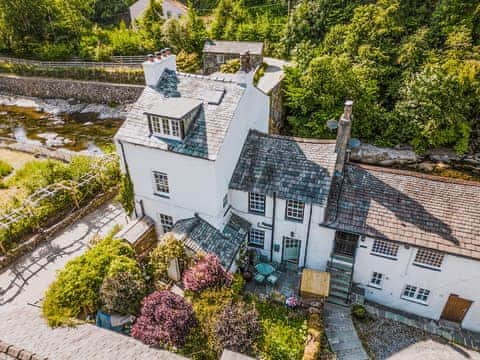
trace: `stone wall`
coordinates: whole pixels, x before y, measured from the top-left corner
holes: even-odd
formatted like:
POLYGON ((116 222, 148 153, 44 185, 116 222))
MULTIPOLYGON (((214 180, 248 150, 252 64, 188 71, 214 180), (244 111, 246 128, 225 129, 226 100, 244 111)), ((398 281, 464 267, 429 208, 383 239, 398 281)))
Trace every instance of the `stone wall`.
POLYGON ((0 75, 0 93, 33 97, 44 98, 76 99, 81 102, 92 103, 113 103, 122 104, 135 102, 141 94, 144 88, 142 85, 133 85, 106 83, 91 81, 82 81, 66 79, 43 78, 37 77, 24 77, 12 75, 0 75))
MULTIPOLYGON (((240 59, 240 54, 216 53, 204 53, 203 59, 204 61, 204 74, 207 75, 220 71, 220 68, 223 63, 217 62, 217 55, 224 55, 224 64, 230 60, 236 59, 240 59)), ((263 60, 263 56, 259 55, 254 55, 250 54, 251 62, 253 69, 262 64, 263 60)))
POLYGON ((270 94, 270 133, 275 134, 280 134, 283 128, 284 124, 285 112, 285 108, 283 105, 283 81, 281 81, 273 88, 270 94))

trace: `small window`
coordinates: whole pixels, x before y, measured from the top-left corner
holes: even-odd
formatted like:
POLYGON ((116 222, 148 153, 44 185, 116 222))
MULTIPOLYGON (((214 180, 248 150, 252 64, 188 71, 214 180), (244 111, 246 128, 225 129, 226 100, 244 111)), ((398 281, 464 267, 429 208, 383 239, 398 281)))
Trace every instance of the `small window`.
POLYGON ((225 208, 228 204, 228 194, 225 194, 224 198, 223 196, 223 208, 225 208))
POLYGON ((155 192, 158 193, 168 194, 169 192, 169 187, 168 178, 167 174, 157 171, 153 171, 154 185, 155 192))
POLYGON ((162 124, 163 134, 166 135, 170 135, 170 123, 169 119, 162 118, 162 124))
POLYGON ((383 273, 373 272, 372 277, 370 281, 370 285, 378 288, 382 288, 383 278, 383 273))
POLYGON ((160 219, 160 222, 162 227, 163 233, 166 233, 170 231, 173 227, 173 219, 171 216, 163 214, 161 214, 159 215, 160 219))
POLYGON ((161 119, 157 116, 152 116, 150 117, 152 132, 155 134, 161 134, 162 132, 160 120, 161 119))
POLYGON ((415 264, 423 265, 434 268, 439 269, 441 266, 444 258, 444 254, 440 252, 428 249, 421 248, 417 250, 417 252, 414 261, 415 264))
POLYGON ((261 214, 265 214, 265 195, 260 194, 256 193, 249 193, 249 211, 254 213, 261 214))
POLYGON ((226 61, 225 60, 224 55, 222 55, 218 54, 217 56, 216 54, 217 63, 222 64, 226 61))
POLYGON ((295 200, 287 200, 286 207, 286 218, 289 219, 297 221, 303 221, 305 204, 303 202, 295 200))
POLYGON ((429 293, 430 295, 430 290, 422 288, 419 288, 415 286, 411 285, 406 285, 405 289, 404 290, 402 298, 418 302, 425 303, 428 301, 429 293))
POLYGON ((264 248, 265 235, 265 231, 260 230, 251 228, 249 235, 249 246, 264 248))
POLYGON ((172 136, 180 137, 180 130, 179 121, 175 120, 172 120, 171 122, 172 132, 172 136))
POLYGON ((375 240, 372 249, 372 253, 389 257, 393 257, 396 258, 398 253, 399 245, 390 241, 378 240, 379 239, 375 240))

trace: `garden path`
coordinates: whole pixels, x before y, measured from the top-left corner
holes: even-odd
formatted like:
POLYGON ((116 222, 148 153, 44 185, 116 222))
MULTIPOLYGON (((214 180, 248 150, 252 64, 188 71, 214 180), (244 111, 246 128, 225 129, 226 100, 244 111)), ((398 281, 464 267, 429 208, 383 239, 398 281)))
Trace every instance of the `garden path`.
POLYGON ((0 274, 0 312, 6 310, 11 306, 26 305, 38 305, 43 296, 44 292, 55 277, 56 271, 62 269, 68 261, 78 256, 86 250, 91 239, 97 234, 101 236, 105 235, 116 225, 125 225, 126 217, 120 205, 108 203, 76 222, 60 233, 51 241, 40 246, 32 252, 22 257, 0 274))
POLYGON ((352 321, 350 313, 350 308, 330 303, 326 303, 323 310, 323 314, 325 330, 326 335, 331 348, 335 353, 339 360, 368 360, 369 358, 362 345, 352 321))

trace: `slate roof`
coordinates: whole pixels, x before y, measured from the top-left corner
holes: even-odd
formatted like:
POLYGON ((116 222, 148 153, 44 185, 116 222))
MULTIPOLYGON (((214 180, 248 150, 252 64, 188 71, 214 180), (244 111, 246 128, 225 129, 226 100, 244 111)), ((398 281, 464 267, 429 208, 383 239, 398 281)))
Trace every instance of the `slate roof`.
POLYGON ((148 108, 148 113, 165 117, 177 119, 181 119, 190 112, 199 106, 203 103, 201 100, 178 97, 173 97, 171 98, 167 98, 157 102, 148 108))
POLYGON ((211 40, 205 42, 203 53, 210 53, 243 54, 248 51, 249 51, 251 55, 263 55, 263 42, 232 41, 227 41, 211 40))
POLYGON ((229 269, 236 257, 241 245, 245 240, 251 226, 249 222, 232 213, 227 225, 223 228, 223 233, 205 220, 198 216, 177 221, 171 231, 182 238, 188 248, 195 252, 213 253, 217 255, 222 265, 227 269, 229 269))
POLYGON ((325 225, 336 229, 368 236, 406 243, 416 246, 434 249, 453 254, 480 259, 480 184, 475 182, 449 179, 406 171, 369 166, 348 164, 345 168, 343 184, 336 178, 330 197, 325 225))
POLYGON ((302 139, 262 134, 257 131, 251 130, 244 145, 239 159, 230 182, 230 188, 243 191, 255 192, 271 196, 276 192, 277 196, 284 199, 298 200, 308 203, 316 203, 322 206, 326 204, 336 161, 335 146, 334 141, 324 140, 302 139))
POLYGON ((146 87, 137 101, 131 108, 124 123, 115 136, 118 140, 207 159, 215 160, 240 100, 243 95, 245 88, 232 81, 218 80, 205 76, 176 73, 169 70, 165 70, 156 88, 146 87), (148 123, 145 113, 155 108, 161 102, 171 98, 199 100, 203 102, 196 118, 182 141, 168 140, 151 135, 149 130, 148 123), (220 104, 212 104, 216 99, 217 91, 224 91, 220 104))

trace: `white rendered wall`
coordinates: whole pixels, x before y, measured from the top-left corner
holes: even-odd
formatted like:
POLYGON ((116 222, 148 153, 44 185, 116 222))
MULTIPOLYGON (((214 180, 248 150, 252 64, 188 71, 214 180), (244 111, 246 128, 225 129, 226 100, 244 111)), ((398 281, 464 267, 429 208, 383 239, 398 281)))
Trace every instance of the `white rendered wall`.
MULTIPOLYGON (((299 260, 299 266, 321 270, 325 270, 327 261, 330 257, 333 245, 334 231, 323 228, 318 225, 323 219, 324 209, 313 204, 311 226, 306 263, 304 263, 306 242, 310 212, 310 204, 306 204, 305 209, 303 222, 292 221, 285 218, 285 214, 286 200, 277 198, 276 203, 274 233, 274 245, 278 243, 279 251, 273 251, 273 261, 282 262, 283 242, 283 236, 290 237, 301 240, 301 246, 299 260)), ((267 224, 272 225, 273 208, 273 197, 266 197, 266 207, 264 216, 253 214, 248 212, 248 192, 234 190, 230 190, 229 196, 234 212, 251 222, 254 228, 265 231, 265 238, 264 247, 262 253, 267 256, 270 256, 272 230, 262 225, 262 222, 267 224)))
POLYGON ((376 256, 369 254, 374 240, 368 237, 364 241, 360 241, 356 255, 353 281, 363 286, 366 290, 366 299, 388 306, 435 320, 439 319, 450 294, 455 294, 473 302, 462 323, 464 328, 474 331, 480 331, 480 262, 470 259, 452 255, 445 255, 441 271, 432 270, 419 267, 412 264, 417 248, 400 245, 397 261, 376 256), (417 286, 431 291, 428 301, 428 305, 418 304, 401 298, 406 284, 417 286), (368 286, 373 272, 374 271, 384 274, 384 278, 382 289, 378 289, 368 286))
POLYGON ((176 71, 176 55, 171 55, 164 58, 159 62, 153 61, 155 62, 150 62, 146 61, 142 64, 144 72, 145 80, 147 86, 156 86, 164 70, 167 69, 174 71, 176 71))
MULTIPOLYGON (((206 220, 215 225, 217 205, 211 201, 216 195, 214 167, 214 162, 198 158, 191 157, 156 149, 131 144, 123 142, 124 148, 131 178, 134 186, 138 214, 140 213, 139 200, 143 201, 145 213, 158 223, 158 214, 162 213, 173 217, 174 222, 181 219, 191 217, 196 212, 206 220), (152 176, 152 170, 167 173, 170 193, 168 199, 155 195, 152 176)), ((160 230, 160 224, 157 223, 157 230, 160 230)))

